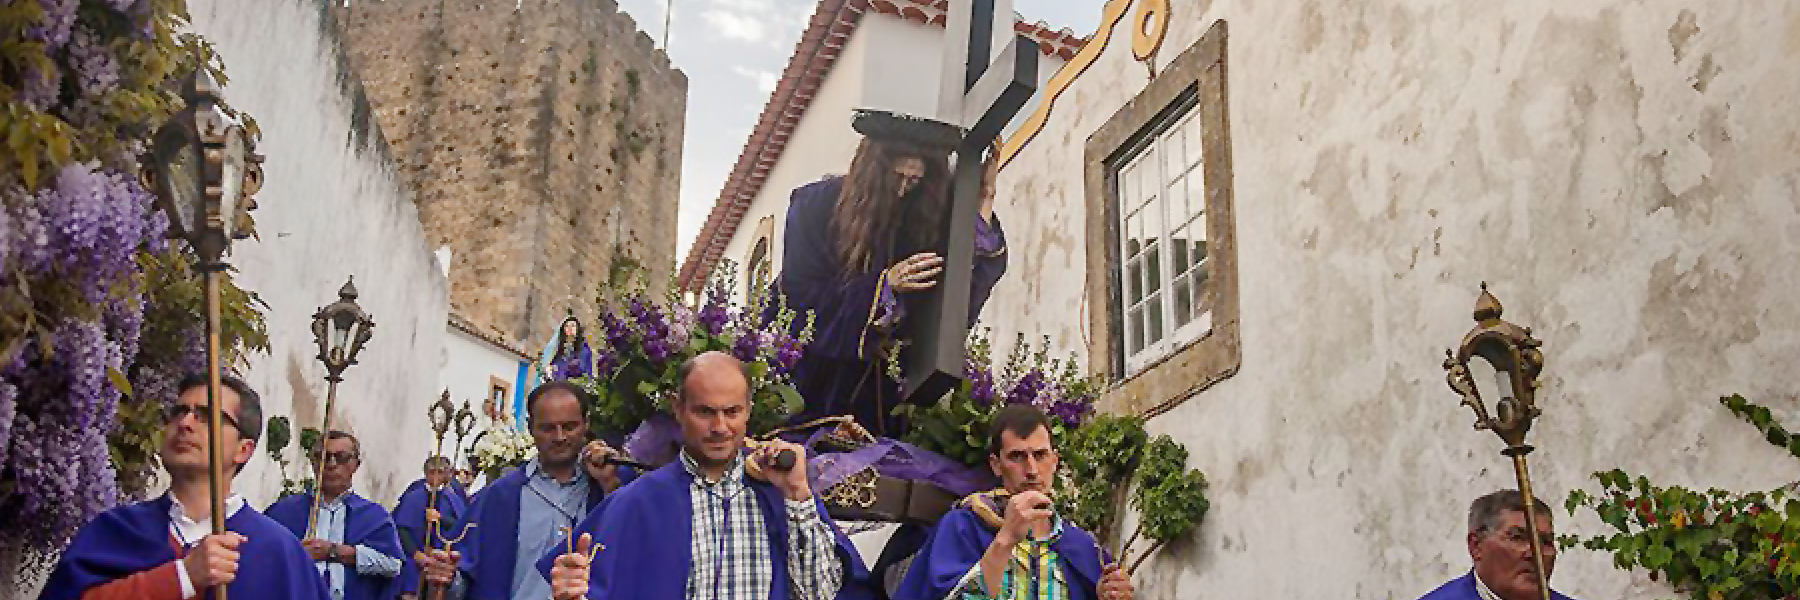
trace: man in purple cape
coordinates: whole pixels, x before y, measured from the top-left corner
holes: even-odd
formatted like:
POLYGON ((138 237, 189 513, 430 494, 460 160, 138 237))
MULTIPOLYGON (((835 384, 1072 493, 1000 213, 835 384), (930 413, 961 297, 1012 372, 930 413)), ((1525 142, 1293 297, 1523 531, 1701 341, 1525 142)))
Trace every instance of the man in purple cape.
POLYGON ((1135 592, 1125 572, 1112 564, 1103 564, 1103 555, 1094 536, 1051 512, 1049 492, 1059 458, 1052 444, 1049 418, 1040 410, 1028 405, 1010 405, 997 412, 989 432, 989 465, 1002 480, 1005 490, 976 494, 962 500, 937 523, 923 547, 903 569, 905 574, 893 596, 894 600, 983 600, 1002 597, 1023 600, 1132 600, 1135 592))
POLYGON ((527 397, 526 410, 538 457, 490 483, 476 496, 461 525, 463 540, 452 552, 436 550, 415 557, 427 580, 435 584, 465 586, 470 600, 511 600, 515 598, 543 598, 550 595, 548 583, 535 567, 536 559, 563 538, 565 533, 612 491, 630 480, 632 473, 604 460, 614 451, 599 441, 589 442, 586 414, 591 402, 583 388, 559 379, 537 387, 527 397))
POLYGON ((748 378, 743 363, 724 353, 705 353, 681 365, 677 374, 682 383, 672 408, 683 434, 680 460, 644 475, 606 500, 577 527, 579 542, 566 541, 540 558, 537 568, 551 580, 554 599, 637 600, 808 600, 868 598, 867 575, 852 544, 827 518, 823 504, 809 489, 802 446, 777 440, 746 453, 744 436, 750 410, 748 378), (796 452, 796 464, 784 472, 773 468, 773 458, 783 451, 796 452), (590 547, 599 549, 590 562, 590 547))
MULTIPOLYGON (((1527 528, 1523 495, 1516 490, 1506 489, 1487 494, 1475 500, 1469 508, 1467 543, 1473 566, 1470 572, 1448 582, 1424 596, 1420 600, 1537 600, 1542 597, 1530 546, 1530 535, 1537 535, 1544 553, 1545 581, 1553 573, 1556 547, 1551 509, 1540 500, 1533 498, 1537 521, 1535 527, 1527 528)), ((1552 590, 1552 600, 1571 600, 1566 596, 1552 590)))
MULTIPOLYGON (((179 384, 179 397, 166 411, 160 458, 171 479, 170 492, 157 499, 109 509, 82 528, 64 551, 38 599, 43 600, 178 600, 192 597, 222 583, 235 598, 269 597, 296 600, 327 600, 327 593, 308 555, 294 536, 231 492, 229 480, 220 483, 227 496, 226 534, 211 535, 208 434, 203 421, 208 413, 207 377, 195 374, 179 384)), ((220 406, 225 422, 220 441, 238 471, 252 456, 263 424, 259 398, 242 380, 226 376, 220 406)))
MULTIPOLYGON (((919 293, 936 286, 947 248, 942 237, 950 205, 948 155, 962 133, 949 124, 875 111, 859 111, 852 126, 865 136, 845 176, 829 178, 797 188, 791 194, 783 242, 784 265, 774 289, 792 309, 813 311, 815 335, 794 372, 795 385, 807 404, 792 422, 801 423, 828 416, 851 415, 877 437, 900 437, 905 422, 890 413, 898 401, 898 383, 886 375, 885 359, 910 328, 907 315, 918 313, 919 293)), ((979 219, 968 318, 972 324, 1006 267, 1005 237, 992 210, 992 179, 998 164, 991 156, 979 219)))
POLYGON ((318 570, 333 598, 339 600, 387 600, 393 596, 395 579, 402 569, 402 551, 396 528, 387 511, 350 490, 355 471, 360 465, 360 443, 352 434, 335 430, 327 433, 324 443, 323 466, 315 471, 320 474, 319 495, 321 499, 311 537, 307 537, 315 500, 312 492, 289 495, 268 506, 266 514, 302 540, 302 544, 318 564, 318 570))
POLYGON ((395 580, 398 595, 403 598, 417 595, 420 575, 414 554, 424 548, 442 548, 437 539, 427 539, 428 504, 435 512, 442 535, 454 537, 468 504, 459 484, 452 476, 451 462, 445 456, 431 456, 424 464, 424 478, 414 481, 401 496, 391 515, 398 530, 403 552, 403 565, 400 576, 395 580))

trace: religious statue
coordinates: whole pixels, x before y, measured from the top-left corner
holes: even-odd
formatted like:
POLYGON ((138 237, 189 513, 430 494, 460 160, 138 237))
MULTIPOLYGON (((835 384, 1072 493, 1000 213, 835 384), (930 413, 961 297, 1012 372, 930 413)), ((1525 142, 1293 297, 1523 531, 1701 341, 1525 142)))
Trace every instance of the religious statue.
POLYGON ((540 379, 552 381, 588 377, 593 374, 594 356, 585 337, 584 328, 571 309, 549 341, 541 355, 537 366, 540 379))
MULTIPOLYGON (((860 110, 854 117, 853 128, 864 136, 845 176, 832 176, 792 191, 783 243, 784 265, 773 287, 790 308, 815 312, 815 337, 795 369, 794 380, 807 405, 793 422, 809 422, 823 417, 851 415, 876 436, 897 437, 905 423, 889 413, 900 398, 900 386, 886 367, 908 338, 910 314, 918 313, 919 293, 934 288, 947 267, 945 233, 951 205, 949 155, 962 140, 962 130, 946 123, 886 112, 860 110)), ((974 270, 966 318, 972 324, 1006 267, 1004 234, 992 212, 992 182, 997 166, 997 153, 990 150, 973 264, 959 267, 974 270)))

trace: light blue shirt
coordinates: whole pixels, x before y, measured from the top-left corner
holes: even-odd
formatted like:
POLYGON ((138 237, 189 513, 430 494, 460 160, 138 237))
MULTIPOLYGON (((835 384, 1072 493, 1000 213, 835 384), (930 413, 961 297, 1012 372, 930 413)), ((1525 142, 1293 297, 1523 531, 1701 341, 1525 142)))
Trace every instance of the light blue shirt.
POLYGON ((512 589, 512 598, 550 598, 551 594, 550 584, 536 568, 537 560, 566 536, 565 528, 573 528, 588 512, 587 502, 590 483, 585 470, 577 466, 574 470, 574 477, 567 483, 560 483, 542 471, 538 459, 532 459, 524 468, 528 478, 521 492, 517 539, 517 553, 512 589))
MULTIPOLYGON (((347 506, 341 495, 329 502, 322 502, 319 508, 315 532, 317 539, 343 544, 348 514, 347 506)), ((397 558, 387 556, 367 546, 355 545, 356 574, 392 578, 400 572, 402 562, 397 558)), ((345 585, 347 581, 346 565, 333 560, 315 562, 329 589, 334 600, 343 600, 345 593, 345 585)))

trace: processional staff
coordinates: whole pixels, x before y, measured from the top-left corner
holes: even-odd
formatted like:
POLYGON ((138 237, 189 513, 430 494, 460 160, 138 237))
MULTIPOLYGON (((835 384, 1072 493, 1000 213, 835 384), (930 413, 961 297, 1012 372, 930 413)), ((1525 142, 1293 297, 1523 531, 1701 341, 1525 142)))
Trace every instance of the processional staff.
MULTIPOLYGON (((442 456, 441 449, 445 435, 454 427, 456 442, 453 454, 460 454, 465 436, 472 432, 476 424, 476 418, 467 399, 460 410, 455 410, 447 388, 438 401, 428 409, 432 427, 436 438, 433 457, 442 456)), ((427 550, 440 549, 450 551, 467 536, 470 528, 478 527, 478 523, 466 523, 455 538, 447 538, 443 535, 442 526, 438 519, 430 518, 437 508, 437 491, 427 485, 427 509, 426 529, 423 541, 427 550)), ((448 592, 444 587, 430 582, 421 571, 420 582, 421 597, 427 600, 441 600, 448 592)))
POLYGON ((330 435, 337 385, 342 379, 341 375, 347 367, 356 363, 356 357, 372 335, 373 320, 354 300, 359 296, 351 277, 339 291, 339 300, 319 309, 313 317, 312 330, 320 352, 317 357, 324 365, 327 371, 328 392, 318 446, 314 458, 313 502, 309 514, 306 535, 307 539, 316 537, 317 516, 321 500, 322 469, 324 465, 325 441, 330 435))
POLYGON ((1537 532, 1536 500, 1533 495, 1526 456, 1535 449, 1524 441, 1534 419, 1542 413, 1535 405, 1535 393, 1539 386, 1538 377, 1543 368, 1544 358, 1539 348, 1541 341, 1534 338, 1530 330, 1501 319, 1503 309, 1499 301, 1489 292, 1484 281, 1473 315, 1476 325, 1464 337, 1459 348, 1454 352, 1447 350, 1443 366, 1447 371, 1447 384, 1462 396, 1462 404, 1471 408, 1476 416, 1475 429, 1493 430, 1507 445, 1500 453, 1512 459, 1527 522, 1529 545, 1541 596, 1545 600, 1551 597, 1543 550, 1537 532), (1479 357, 1489 363, 1495 372, 1497 402, 1492 413, 1487 410, 1480 387, 1470 371, 1470 359, 1479 357))
MULTIPOLYGON (((143 185, 155 192, 158 206, 168 217, 169 237, 185 240, 198 256, 196 269, 204 278, 208 408, 209 480, 212 532, 216 536, 227 532, 225 504, 226 458, 222 447, 221 290, 228 265, 222 260, 232 241, 249 238, 253 230, 249 212, 258 206, 253 198, 263 183, 262 156, 254 153, 254 141, 240 120, 222 110, 216 84, 207 72, 209 61, 205 55, 196 57, 197 68, 181 85, 186 108, 171 116, 155 133, 150 152, 139 160, 147 167, 139 171, 143 185)), ((227 600, 226 585, 212 587, 214 600, 227 600)))

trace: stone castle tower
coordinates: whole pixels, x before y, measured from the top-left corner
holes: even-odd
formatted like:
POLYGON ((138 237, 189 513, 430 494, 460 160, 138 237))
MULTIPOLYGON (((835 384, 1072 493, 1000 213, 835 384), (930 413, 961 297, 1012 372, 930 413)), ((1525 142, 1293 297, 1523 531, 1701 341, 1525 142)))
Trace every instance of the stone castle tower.
POLYGON ((665 288, 673 266, 687 79, 612 0, 526 0, 516 9, 514 0, 360 0, 335 10, 356 72, 363 80, 374 113, 406 180, 412 185, 424 229, 435 245, 450 248, 451 309, 477 326, 533 349, 540 348, 567 310, 573 309, 593 331, 595 291, 621 266, 645 267, 656 292, 665 288))

